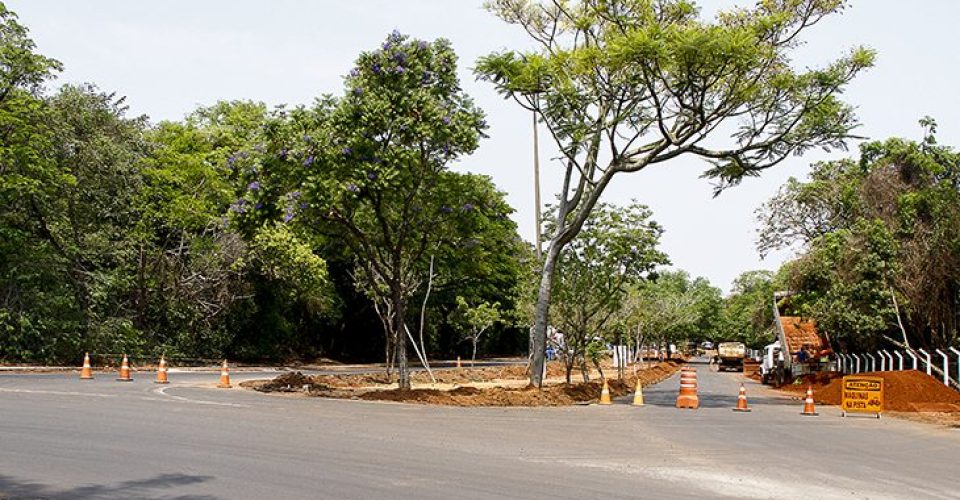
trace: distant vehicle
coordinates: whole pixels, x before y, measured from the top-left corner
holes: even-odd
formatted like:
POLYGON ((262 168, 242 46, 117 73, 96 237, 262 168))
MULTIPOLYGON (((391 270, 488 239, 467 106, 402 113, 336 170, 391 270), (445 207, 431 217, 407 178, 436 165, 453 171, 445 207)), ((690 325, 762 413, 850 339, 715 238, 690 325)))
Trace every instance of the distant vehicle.
POLYGON ((711 350, 715 347, 714 346, 713 342, 707 341, 705 341, 701 343, 701 348, 705 350, 711 350))
POLYGON ((742 371, 743 367, 743 362, 746 355, 746 347, 744 343, 740 342, 722 342, 718 344, 718 369, 721 371, 732 369, 742 371))
POLYGON ((836 357, 831 348, 829 338, 819 333, 813 320, 797 316, 781 315, 781 308, 791 293, 785 292, 774 292, 773 309, 778 340, 765 347, 761 368, 761 376, 763 383, 779 386, 807 374, 830 371, 837 371, 836 357))

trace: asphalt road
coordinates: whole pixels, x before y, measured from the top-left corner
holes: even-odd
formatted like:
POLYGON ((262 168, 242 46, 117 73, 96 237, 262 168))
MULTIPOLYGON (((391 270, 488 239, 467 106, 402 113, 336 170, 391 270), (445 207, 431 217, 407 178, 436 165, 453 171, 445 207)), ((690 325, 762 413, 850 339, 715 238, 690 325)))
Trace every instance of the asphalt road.
MULTIPOLYGON (((678 377, 645 390, 647 407, 630 407, 628 397, 611 407, 583 406, 559 408, 452 408, 318 399, 216 389, 217 373, 172 373, 169 387, 151 384, 153 374, 143 373, 132 383, 114 382, 112 374, 97 374, 96 381, 77 381, 75 374, 0 375, 0 498, 208 499, 383 498, 439 499, 458 498, 819 498, 960 498, 960 431, 892 419, 840 418, 838 409, 819 407, 820 417, 800 417, 800 404, 751 382, 746 383, 753 413, 733 413, 740 375, 713 372, 699 365, 701 410, 673 409, 678 377)), ((232 379, 261 378, 266 374, 234 373, 232 379)))

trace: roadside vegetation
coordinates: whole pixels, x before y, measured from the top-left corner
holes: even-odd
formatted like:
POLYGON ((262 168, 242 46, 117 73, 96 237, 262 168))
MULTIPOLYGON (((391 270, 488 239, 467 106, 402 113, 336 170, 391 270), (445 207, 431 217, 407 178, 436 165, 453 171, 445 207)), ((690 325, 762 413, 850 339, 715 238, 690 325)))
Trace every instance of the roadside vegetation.
POLYGON ((793 290, 795 314, 813 318, 841 351, 956 346, 960 315, 960 155, 936 140, 936 122, 925 117, 919 142, 898 138, 861 143, 859 155, 814 165, 809 179, 792 179, 757 212, 759 252, 793 249, 797 256, 776 271, 750 271, 739 275, 727 297, 707 280, 674 268, 658 243, 664 230, 640 200, 621 207, 600 201, 610 182, 642 182, 641 170, 684 156, 702 158, 718 193, 812 148, 845 148, 858 122, 841 98, 846 85, 874 63, 872 50, 854 47, 822 67, 799 71, 790 56, 810 28, 844 9, 839 0, 764 2, 705 21, 690 1, 586 1, 563 3, 499 0, 488 2, 489 11, 531 36, 535 49, 492 53, 476 61, 476 76, 532 113, 562 154, 554 173, 563 185, 543 222, 545 253, 540 260, 519 235, 504 195, 489 178, 450 169, 481 147, 488 127, 482 111, 459 85, 457 55, 450 43, 391 32, 343 69, 343 88, 306 106, 269 105, 254 101, 224 101, 194 110, 177 122, 130 115, 123 96, 93 84, 57 85, 61 62, 38 53, 26 27, 0 2, 0 362, 77 364, 84 352, 178 359, 229 358, 257 362, 336 360, 382 361, 401 389, 411 389, 410 364, 424 364, 438 358, 530 355, 529 383, 542 385, 547 352, 556 353, 565 382, 602 376, 607 344, 626 344, 643 353, 689 342, 739 340, 756 349, 773 340, 773 292, 793 290))

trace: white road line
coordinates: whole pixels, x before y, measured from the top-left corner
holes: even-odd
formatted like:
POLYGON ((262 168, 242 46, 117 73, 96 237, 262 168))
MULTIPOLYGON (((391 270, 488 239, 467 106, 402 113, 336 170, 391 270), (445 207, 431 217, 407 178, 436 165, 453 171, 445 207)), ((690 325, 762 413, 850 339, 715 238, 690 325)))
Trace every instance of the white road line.
POLYGON ((0 393, 35 394, 46 395, 84 397, 103 398, 117 398, 136 399, 146 401, 176 402, 206 405, 224 406, 242 408, 249 408, 249 405, 211 401, 197 400, 164 393, 170 387, 161 387, 149 391, 165 397, 164 398, 137 396, 131 396, 123 394, 115 394, 93 393, 70 391, 39 390, 25 389, 0 388, 0 393))
POLYGON ((60 395, 69 396, 95 397, 110 398, 117 397, 120 395, 112 394, 89 393, 83 392, 60 391, 40 390, 14 389, 7 388, 0 388, 0 392, 15 393, 38 394, 60 395))
POLYGON ((242 408, 248 408, 251 406, 235 403, 228 403, 212 401, 191 399, 185 397, 168 394, 165 391, 171 387, 160 387, 152 390, 154 393, 182 402, 205 405, 224 406, 242 408))

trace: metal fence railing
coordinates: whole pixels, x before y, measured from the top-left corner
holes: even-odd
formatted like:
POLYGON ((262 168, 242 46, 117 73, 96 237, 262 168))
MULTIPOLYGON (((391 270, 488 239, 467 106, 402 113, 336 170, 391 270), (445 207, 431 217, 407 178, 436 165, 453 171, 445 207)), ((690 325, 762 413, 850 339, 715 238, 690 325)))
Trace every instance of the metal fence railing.
POLYGON ((960 350, 954 347, 950 347, 946 350, 937 349, 930 351, 924 349, 892 350, 880 350, 875 352, 859 353, 844 353, 838 354, 840 371, 845 374, 851 374, 880 371, 918 370, 942 380, 944 384, 960 391, 960 350))

